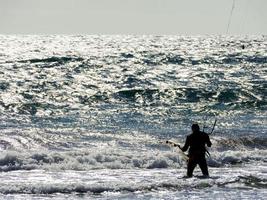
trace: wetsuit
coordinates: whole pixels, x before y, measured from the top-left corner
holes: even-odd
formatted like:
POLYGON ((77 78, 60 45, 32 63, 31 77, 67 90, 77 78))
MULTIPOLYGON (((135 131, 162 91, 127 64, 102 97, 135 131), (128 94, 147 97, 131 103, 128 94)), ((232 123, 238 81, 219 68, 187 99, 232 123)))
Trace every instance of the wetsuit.
POLYGON ((198 164, 204 176, 209 176, 207 164, 205 157, 206 150, 205 145, 207 144, 208 148, 209 147, 212 145, 210 140, 208 134, 205 133, 200 131, 197 131, 187 136, 186 141, 184 147, 182 147, 182 151, 187 151, 188 147, 189 149, 189 159, 187 169, 187 175, 188 177, 192 177, 194 169, 196 166, 198 164))

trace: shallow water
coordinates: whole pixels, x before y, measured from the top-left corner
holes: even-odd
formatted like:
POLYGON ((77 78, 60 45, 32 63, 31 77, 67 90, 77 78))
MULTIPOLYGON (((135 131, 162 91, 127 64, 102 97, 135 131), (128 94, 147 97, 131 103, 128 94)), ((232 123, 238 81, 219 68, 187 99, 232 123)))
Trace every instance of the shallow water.
MULTIPOLYGON (((53 171, 33 170, 24 172, 18 171, 2 175, 1 180, 6 176, 10 177, 1 184, 2 197, 36 199, 44 199, 48 198, 55 199, 62 199, 66 198, 75 199, 87 198, 106 199, 157 199, 161 198, 166 199, 197 198, 213 199, 220 198, 226 198, 233 199, 237 198, 246 199, 253 199, 251 198, 262 199, 266 193, 266 179, 258 178, 265 175, 258 173, 259 169, 256 169, 255 166, 242 166, 246 169, 223 167, 225 168, 212 168, 213 175, 209 178, 202 178, 197 176, 192 178, 184 178, 182 169, 160 169, 144 170, 136 169, 102 170, 80 171, 69 170, 63 171, 53 171)), ((267 167, 261 167, 261 169, 266 171, 267 167)), ((198 169, 195 173, 199 174, 198 169)))
MULTIPOLYGON (((174 36, 92 36, 78 35, 74 36, 54 35, 42 36, 0 35, 0 120, 0 144, 1 198, 20 199, 67 199, 91 198, 102 199, 169 199, 192 198, 264 199, 266 195, 267 121, 267 47, 266 36, 202 36, 196 37, 174 36), (213 145, 210 151, 211 157, 207 158, 212 179, 184 179, 185 171, 185 164, 175 149, 171 149, 160 142, 170 139, 182 144, 186 134, 190 133, 190 123, 197 121, 209 133, 216 118, 217 125, 211 138, 213 145)), ((200 175, 198 169, 195 174, 200 175)))

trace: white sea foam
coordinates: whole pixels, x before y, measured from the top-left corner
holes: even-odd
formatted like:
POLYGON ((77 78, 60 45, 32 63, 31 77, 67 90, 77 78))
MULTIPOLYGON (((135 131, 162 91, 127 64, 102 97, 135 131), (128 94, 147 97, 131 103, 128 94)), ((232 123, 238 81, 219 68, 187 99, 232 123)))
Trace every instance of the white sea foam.
MULTIPOLYGON (((38 169, 57 170, 82 170, 105 169, 133 169, 138 168, 143 169, 166 168, 181 168, 187 164, 180 158, 178 153, 170 149, 159 150, 153 150, 147 149, 147 151, 141 152, 137 150, 126 150, 110 148, 103 150, 95 148, 94 149, 78 151, 56 152, 45 151, 33 152, 24 152, 8 151, 2 154, 0 158, 0 170, 4 171, 38 169)), ((206 158, 210 167, 219 167, 239 165, 250 163, 266 163, 267 150, 229 150, 221 152, 211 151, 211 156, 206 158)))
MULTIPOLYGON (((158 191, 159 196, 161 192, 168 191, 171 193, 183 194, 190 188, 194 190, 196 194, 201 195, 202 190, 208 189, 219 190, 218 192, 225 189, 229 190, 237 188, 242 188, 250 190, 251 188, 255 188, 255 190, 266 187, 266 177, 262 171, 251 166, 246 166, 247 170, 232 169, 226 168, 211 168, 211 178, 203 179, 198 177, 190 178, 183 178, 185 169, 175 170, 120 170, 104 170, 82 171, 70 170, 59 172, 52 172, 40 170, 22 171, 18 171, 2 174, 1 177, 2 182, 0 188, 2 194, 8 195, 26 194, 35 196, 34 195, 50 194, 60 197, 60 194, 72 194, 83 193, 87 195, 100 195, 104 198, 107 193, 119 196, 126 193, 128 197, 139 194, 144 196, 148 193, 158 191), (251 175, 257 171, 257 175, 251 175)), ((199 174, 199 170, 196 170, 195 174, 199 174)), ((249 194, 253 196, 253 189, 249 194)), ((257 194, 261 197, 262 193, 257 194)), ((242 194, 241 190, 238 194, 242 194)))

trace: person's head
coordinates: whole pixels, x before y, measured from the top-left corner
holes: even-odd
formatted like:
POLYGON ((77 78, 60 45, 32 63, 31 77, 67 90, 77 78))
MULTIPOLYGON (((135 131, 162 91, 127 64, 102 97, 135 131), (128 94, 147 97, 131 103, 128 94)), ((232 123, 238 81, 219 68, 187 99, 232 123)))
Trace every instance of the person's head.
POLYGON ((199 132, 200 128, 198 124, 196 123, 192 124, 192 127, 191 128, 193 133, 198 132, 199 132))

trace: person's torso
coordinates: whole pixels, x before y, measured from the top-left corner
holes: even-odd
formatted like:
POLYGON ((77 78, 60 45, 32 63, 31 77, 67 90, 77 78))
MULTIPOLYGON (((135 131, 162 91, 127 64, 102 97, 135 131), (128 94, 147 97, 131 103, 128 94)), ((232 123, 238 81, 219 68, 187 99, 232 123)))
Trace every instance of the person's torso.
POLYGON ((199 133, 194 133, 188 136, 189 142, 189 146, 190 146, 189 150, 189 154, 203 154, 205 155, 206 150, 205 145, 207 142, 208 138, 207 134, 202 132, 197 132, 199 133))

